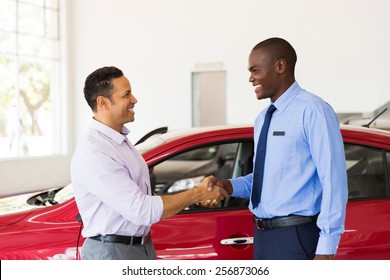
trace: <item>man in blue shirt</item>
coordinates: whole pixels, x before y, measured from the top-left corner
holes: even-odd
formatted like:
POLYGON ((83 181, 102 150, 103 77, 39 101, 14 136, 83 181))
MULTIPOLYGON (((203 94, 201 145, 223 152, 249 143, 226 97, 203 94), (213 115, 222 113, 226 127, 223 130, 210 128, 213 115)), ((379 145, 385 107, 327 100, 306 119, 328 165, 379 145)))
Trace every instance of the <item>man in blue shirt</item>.
POLYGON ((266 139, 265 158, 263 164, 257 163, 259 138, 268 108, 262 111, 255 120, 254 140, 255 146, 254 171, 246 176, 227 180, 217 180, 213 183, 221 185, 234 197, 252 198, 249 207, 254 216, 254 259, 333 259, 343 232, 348 192, 344 148, 337 117, 331 106, 320 98, 301 88, 295 80, 294 70, 297 58, 295 51, 288 42, 280 38, 271 38, 257 44, 250 53, 248 62, 249 80, 255 88, 256 98, 260 100, 268 98, 276 109, 272 115, 266 139), (263 169, 262 178, 262 189, 259 195, 261 201, 254 204, 252 192, 259 191, 260 186, 253 184, 253 179, 259 168, 263 169))

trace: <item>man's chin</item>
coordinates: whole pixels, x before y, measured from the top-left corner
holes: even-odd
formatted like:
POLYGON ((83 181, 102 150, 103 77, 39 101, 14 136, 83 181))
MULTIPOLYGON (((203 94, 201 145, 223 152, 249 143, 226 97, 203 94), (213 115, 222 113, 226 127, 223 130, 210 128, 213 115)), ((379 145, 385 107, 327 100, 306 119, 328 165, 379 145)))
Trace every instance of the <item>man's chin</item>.
POLYGON ((129 115, 128 122, 134 122, 135 118, 134 114, 130 116, 129 115))
POLYGON ((262 94, 260 94, 256 93, 256 98, 259 100, 261 100, 265 98, 262 94))

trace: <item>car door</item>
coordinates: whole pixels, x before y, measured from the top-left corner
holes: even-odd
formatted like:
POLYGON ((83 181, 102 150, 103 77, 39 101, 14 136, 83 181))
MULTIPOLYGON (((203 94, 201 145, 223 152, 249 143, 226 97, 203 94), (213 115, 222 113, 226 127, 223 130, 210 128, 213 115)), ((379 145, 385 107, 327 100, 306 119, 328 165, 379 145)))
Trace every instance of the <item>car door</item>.
POLYGON ((345 143, 345 151, 347 168, 349 191, 349 200, 347 206, 345 229, 345 233, 342 235, 338 251, 336 255, 336 259, 390 259, 390 198, 389 179, 390 153, 382 149, 371 147, 364 145, 345 143))
MULTIPOLYGON (((253 227, 252 216, 248 208, 248 200, 244 199, 229 197, 219 204, 217 208, 207 209, 195 205, 187 208, 179 214, 158 223, 152 226, 152 235, 158 259, 253 259, 253 227)), ((177 153, 172 157, 161 162, 151 168, 152 187, 157 194, 162 195, 186 190, 195 186, 205 177, 212 174, 220 178, 230 178, 244 175, 251 171, 251 166, 253 150, 253 141, 230 141, 214 143, 197 147, 177 153)))

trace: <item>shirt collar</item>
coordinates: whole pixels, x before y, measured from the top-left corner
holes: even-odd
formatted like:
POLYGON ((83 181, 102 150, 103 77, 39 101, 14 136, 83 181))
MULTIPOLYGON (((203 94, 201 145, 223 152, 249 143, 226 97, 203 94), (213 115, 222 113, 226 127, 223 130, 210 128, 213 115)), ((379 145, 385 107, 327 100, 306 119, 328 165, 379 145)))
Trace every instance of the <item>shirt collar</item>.
POLYGON ((106 125, 100 122, 93 118, 92 121, 91 127, 97 131, 101 133, 111 139, 119 145, 123 143, 127 138, 126 136, 129 134, 130 130, 123 126, 122 129, 121 133, 120 133, 106 125))
POLYGON ((297 82, 295 81, 281 96, 277 99, 273 105, 279 110, 277 111, 284 111, 285 109, 292 101, 302 89, 301 88, 297 82))

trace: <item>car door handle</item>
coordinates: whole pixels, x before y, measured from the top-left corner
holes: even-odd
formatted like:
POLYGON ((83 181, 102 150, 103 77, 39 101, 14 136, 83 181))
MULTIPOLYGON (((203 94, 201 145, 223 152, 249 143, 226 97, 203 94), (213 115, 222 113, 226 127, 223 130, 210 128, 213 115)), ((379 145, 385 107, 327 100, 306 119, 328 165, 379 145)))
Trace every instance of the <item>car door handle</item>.
POLYGON ((223 245, 236 245, 249 244, 253 244, 253 237, 236 237, 238 238, 233 238, 223 239, 219 242, 223 245))

